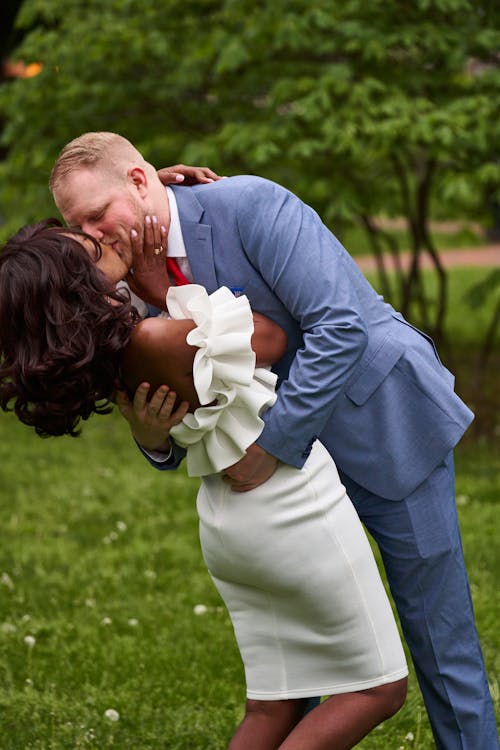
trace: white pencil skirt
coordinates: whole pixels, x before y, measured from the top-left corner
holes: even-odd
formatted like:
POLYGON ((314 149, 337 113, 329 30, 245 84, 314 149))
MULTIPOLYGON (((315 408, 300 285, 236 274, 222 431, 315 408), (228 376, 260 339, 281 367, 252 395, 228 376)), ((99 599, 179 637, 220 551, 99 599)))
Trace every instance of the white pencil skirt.
POLYGON ((218 475, 204 477, 197 501, 203 555, 213 580, 229 611, 245 669, 248 697, 259 700, 276 700, 328 695, 361 690, 398 680, 407 675, 407 667, 395 620, 364 530, 339 478, 335 465, 324 447, 317 440, 303 470, 281 464, 269 481, 248 493, 233 493, 218 475))

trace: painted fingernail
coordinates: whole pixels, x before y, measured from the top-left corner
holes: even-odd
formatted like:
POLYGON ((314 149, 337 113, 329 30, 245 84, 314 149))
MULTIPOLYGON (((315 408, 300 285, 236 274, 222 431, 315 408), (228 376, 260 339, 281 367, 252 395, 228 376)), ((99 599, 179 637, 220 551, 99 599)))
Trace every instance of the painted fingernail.
POLYGON ((134 238, 136 238, 138 235, 135 229, 131 229, 130 232, 131 236, 134 238))
POLYGON ((168 233, 167 232, 167 230, 165 226, 161 225, 161 232, 164 234, 168 233))
POLYGON ((157 222, 157 217, 153 215, 152 217, 152 221, 155 225, 157 222))
POLYGON ((176 179, 176 182, 180 182, 184 181, 184 175, 178 174, 175 179, 176 179))
POLYGON ((148 215, 146 215, 145 220, 146 223, 149 224, 151 223, 151 217, 148 215))

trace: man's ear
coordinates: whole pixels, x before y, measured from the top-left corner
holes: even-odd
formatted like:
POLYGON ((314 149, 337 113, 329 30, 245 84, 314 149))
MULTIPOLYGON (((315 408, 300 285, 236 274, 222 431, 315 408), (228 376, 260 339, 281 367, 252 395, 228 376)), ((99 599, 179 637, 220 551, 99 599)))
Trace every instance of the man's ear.
POLYGON ((148 191, 148 182, 147 177, 145 172, 142 168, 138 167, 130 167, 127 172, 127 178, 132 189, 138 192, 139 196, 143 198, 147 195, 148 191))

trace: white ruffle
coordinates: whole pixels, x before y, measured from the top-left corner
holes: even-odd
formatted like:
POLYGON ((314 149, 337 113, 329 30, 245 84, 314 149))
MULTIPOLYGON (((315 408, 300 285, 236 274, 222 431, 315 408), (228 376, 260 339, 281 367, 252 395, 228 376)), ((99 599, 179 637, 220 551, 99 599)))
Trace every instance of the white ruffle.
POLYGON ((194 383, 201 405, 194 413, 185 415, 182 423, 173 427, 171 433, 177 444, 187 448, 187 469, 189 476, 201 476, 216 473, 238 461, 260 434, 264 424, 259 415, 275 401, 276 375, 263 368, 255 368, 255 355, 251 347, 253 320, 249 302, 245 296, 234 297, 228 288, 222 287, 210 295, 199 285, 192 284, 169 289, 167 296, 168 311, 173 319, 193 319, 197 327, 188 334, 186 342, 198 348, 193 365, 194 383))

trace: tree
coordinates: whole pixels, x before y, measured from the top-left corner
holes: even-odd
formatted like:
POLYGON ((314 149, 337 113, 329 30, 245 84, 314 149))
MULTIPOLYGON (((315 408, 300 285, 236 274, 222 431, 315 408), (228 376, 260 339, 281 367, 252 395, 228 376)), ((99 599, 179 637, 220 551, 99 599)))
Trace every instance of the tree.
POLYGON ((0 198, 10 220, 6 229, 51 210, 45 182, 55 156, 64 143, 84 130, 113 129, 134 140, 150 160, 161 165, 170 161, 207 162, 222 173, 257 172, 287 185, 318 209, 337 234, 352 220, 363 225, 378 257, 383 289, 405 313, 416 307, 422 324, 438 338, 442 331, 446 305, 446 275, 431 237, 430 218, 439 211, 460 211, 476 218, 485 214, 486 194, 497 199, 500 182, 499 142, 500 10, 493 0, 320 0, 163 0, 112 0, 104 6, 94 0, 25 0, 19 23, 31 29, 17 52, 25 58, 43 61, 44 71, 32 81, 14 81, 0 97, 0 105, 9 122, 3 138, 10 153, 1 173, 4 186, 0 198), (389 283, 382 251, 388 246, 396 257, 398 249, 373 219, 381 213, 406 217, 414 258, 409 273, 400 271, 396 293, 389 283), (419 262, 426 252, 432 259, 440 281, 438 298, 428 301, 419 262))
MULTIPOLYGON (((226 3, 226 14, 219 33, 216 92, 224 111, 229 113, 228 120, 211 141, 242 161, 242 166, 255 166, 292 184, 334 223, 356 216, 369 235, 384 279, 381 250, 388 241, 372 218, 383 212, 406 217, 413 258, 409 274, 400 273, 400 294, 395 303, 406 313, 415 302, 423 325, 438 338, 442 334, 446 303, 446 275, 432 238, 430 223, 432 212, 461 210, 477 216, 486 210, 485 193, 495 194, 500 184, 499 136, 500 46, 500 12, 496 4, 464 0, 376 1, 317 2, 281 2, 268 3, 226 3), (432 315, 424 288, 419 259, 428 252, 439 276, 439 293, 432 315)), ((194 147, 188 152, 192 159, 205 152, 194 147)))

